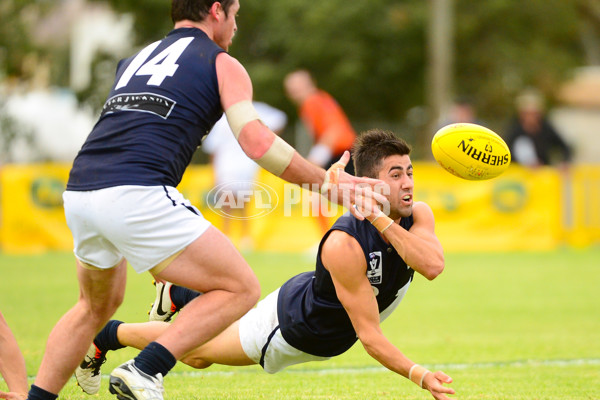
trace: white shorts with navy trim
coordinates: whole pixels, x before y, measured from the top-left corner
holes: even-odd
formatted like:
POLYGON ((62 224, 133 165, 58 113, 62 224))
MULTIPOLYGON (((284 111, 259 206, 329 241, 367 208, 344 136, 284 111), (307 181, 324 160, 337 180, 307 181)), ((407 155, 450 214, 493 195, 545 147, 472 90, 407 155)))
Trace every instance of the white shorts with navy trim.
POLYGON ((261 365, 266 372, 275 373, 291 365, 312 361, 322 361, 327 360, 331 357, 320 357, 303 352, 289 345, 282 336, 277 315, 277 301, 279 288, 259 302, 255 308, 251 310, 241 318, 239 326, 239 334, 242 347, 247 356, 252 360, 261 365))
POLYGON ((90 191, 66 191, 63 195, 66 220, 74 239, 74 255, 83 262, 98 268, 105 269, 113 267, 124 257, 138 273, 145 272, 185 248, 205 232, 210 224, 194 206, 174 187, 162 186, 136 186, 126 185, 90 191))

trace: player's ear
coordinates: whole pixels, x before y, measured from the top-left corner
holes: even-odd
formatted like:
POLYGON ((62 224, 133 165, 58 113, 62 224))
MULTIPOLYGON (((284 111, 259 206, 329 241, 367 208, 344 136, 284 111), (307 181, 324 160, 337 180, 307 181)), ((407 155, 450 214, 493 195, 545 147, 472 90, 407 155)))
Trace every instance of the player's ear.
POLYGON ((209 13, 215 20, 219 21, 222 15, 224 15, 224 10, 221 3, 219 2, 214 2, 211 7, 209 13))

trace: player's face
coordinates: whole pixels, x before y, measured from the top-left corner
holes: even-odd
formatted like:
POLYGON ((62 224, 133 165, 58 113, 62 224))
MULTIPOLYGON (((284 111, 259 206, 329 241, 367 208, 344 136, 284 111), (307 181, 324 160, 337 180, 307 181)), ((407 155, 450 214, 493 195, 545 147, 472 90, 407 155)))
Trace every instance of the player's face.
POLYGON ((395 219, 402 217, 407 217, 412 214, 414 181, 413 180, 413 168, 409 155, 392 155, 383 160, 383 166, 379 173, 378 178, 386 182, 390 187, 390 193, 388 197, 390 204, 390 218, 395 219))
MULTIPOLYGON (((231 5, 228 11, 226 16, 220 23, 218 27, 215 31, 214 40, 219 46, 226 50, 227 50, 232 43, 233 38, 237 30, 236 17, 238 12, 240 8, 239 0, 235 0, 231 5)), ((225 15, 223 12, 223 16, 225 15)))

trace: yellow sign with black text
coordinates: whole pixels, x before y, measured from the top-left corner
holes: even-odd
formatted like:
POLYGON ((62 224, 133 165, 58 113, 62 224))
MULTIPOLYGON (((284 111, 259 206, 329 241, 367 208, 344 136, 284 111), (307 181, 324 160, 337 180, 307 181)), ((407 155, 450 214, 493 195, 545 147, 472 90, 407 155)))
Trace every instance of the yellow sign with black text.
MULTIPOLYGON (((436 232, 446 251, 481 251, 548 250, 562 244, 582 246, 600 242, 600 166, 574 166, 567 176, 552 168, 528 169, 512 166, 501 176, 487 181, 466 181, 450 175, 436 164, 416 162, 414 166, 415 186, 415 201, 424 201, 430 205, 436 218, 436 232)), ((215 226, 225 231, 237 245, 243 229, 249 231, 253 241, 253 248, 262 251, 304 251, 316 247, 322 234, 318 219, 319 214, 326 215, 331 223, 343 212, 343 208, 330 204, 309 190, 290 185, 262 170, 255 181, 236 197, 227 196, 227 184, 215 189, 210 166, 190 166, 178 188, 215 226)), ((3 252, 16 254, 72 249, 72 239, 63 214, 62 199, 70 165, 61 164, 7 165, 0 170, 1 209, 0 220, 0 244, 3 252)))

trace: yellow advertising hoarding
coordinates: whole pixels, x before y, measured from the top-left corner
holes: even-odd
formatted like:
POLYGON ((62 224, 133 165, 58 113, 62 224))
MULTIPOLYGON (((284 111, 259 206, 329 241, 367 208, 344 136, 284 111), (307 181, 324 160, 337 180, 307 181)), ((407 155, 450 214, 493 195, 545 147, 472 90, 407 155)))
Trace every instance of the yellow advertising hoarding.
MULTIPOLYGON (((600 166, 577 166, 567 177, 550 168, 531 170, 513 166, 501 176, 493 180, 476 182, 462 180, 447 173, 434 163, 415 163, 415 200, 427 202, 432 208, 436 217, 436 231, 446 251, 479 251, 546 250, 566 242, 577 245, 586 245, 600 242, 600 166)), ((249 230, 256 250, 283 251, 303 251, 316 246, 322 234, 317 218, 319 211, 328 215, 331 222, 343 212, 342 208, 318 202, 309 190, 302 190, 262 171, 254 184, 242 201, 248 204, 246 217, 223 211, 228 199, 218 196, 219 192, 213 186, 212 172, 209 166, 193 166, 188 169, 178 189, 218 228, 224 230, 237 242, 245 224, 249 230)), ((65 222, 62 206, 62 195, 68 175, 69 165, 44 164, 40 165, 9 165, 0 170, 1 207, 0 224, 0 241, 3 251, 9 253, 27 253, 51 250, 71 250, 72 240, 65 222)))
POLYGON ((600 242, 600 166, 585 165, 573 170, 566 186, 564 226, 565 231, 564 235, 569 244, 576 246, 586 246, 591 244, 600 242))
POLYGON ((497 178, 483 181, 466 181, 448 174, 435 165, 425 165, 417 164, 415 168, 415 198, 426 202, 432 207, 436 220, 436 232, 445 249, 455 251, 547 250, 557 246, 561 237, 561 215, 562 211, 561 178, 553 168, 532 170, 516 167, 509 168, 504 174, 497 178))
POLYGON ((10 253, 24 253, 41 252, 49 250, 64 250, 72 248, 72 241, 70 233, 65 221, 62 205, 62 196, 68 176, 69 166, 54 164, 43 164, 39 165, 5 166, 0 171, 0 202, 1 206, 0 221, 0 241, 3 251, 10 253))

